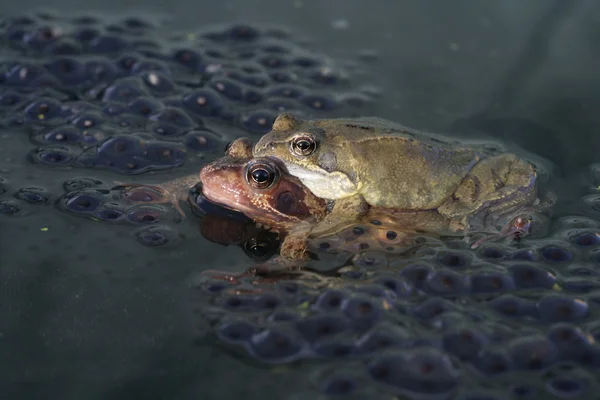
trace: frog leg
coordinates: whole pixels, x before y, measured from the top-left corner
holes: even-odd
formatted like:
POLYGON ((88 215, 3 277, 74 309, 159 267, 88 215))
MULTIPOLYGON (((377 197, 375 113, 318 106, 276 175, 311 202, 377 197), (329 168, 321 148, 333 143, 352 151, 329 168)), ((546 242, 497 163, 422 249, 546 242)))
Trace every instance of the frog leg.
POLYGON ((280 249, 281 256, 293 259, 302 260, 309 260, 313 258, 308 249, 309 240, 315 237, 322 237, 339 231, 340 229, 358 221, 359 217, 365 213, 368 208, 362 196, 353 196, 335 201, 330 212, 326 216, 323 220, 316 222, 305 222, 295 227, 284 239, 280 249))
POLYGON ((359 195, 356 195, 336 200, 331 206, 331 209, 323 219, 313 225, 311 232, 311 236, 324 236, 339 231, 343 227, 355 223, 370 210, 363 197, 359 195))
POLYGON ((199 178, 197 174, 192 174, 185 177, 172 180, 162 184, 144 184, 130 183, 115 181, 117 185, 123 186, 123 196, 129 203, 136 204, 171 204, 184 220, 186 215, 179 203, 185 200, 189 189, 199 182, 199 178))
POLYGON ((489 212, 502 212, 506 210, 515 209, 525 204, 532 204, 536 199, 536 182, 537 174, 533 165, 513 154, 506 153, 484 159, 477 163, 446 202, 437 209, 441 214, 465 223, 468 216, 484 211, 489 212))

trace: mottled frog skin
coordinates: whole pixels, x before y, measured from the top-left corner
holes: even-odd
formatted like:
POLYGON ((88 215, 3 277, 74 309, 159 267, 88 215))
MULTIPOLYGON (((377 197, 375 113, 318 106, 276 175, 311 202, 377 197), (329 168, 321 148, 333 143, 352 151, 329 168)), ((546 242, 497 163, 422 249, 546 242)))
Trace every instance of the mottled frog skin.
POLYGON ((452 230, 461 231, 468 227, 469 217, 482 212, 504 213, 539 204, 537 171, 533 164, 510 153, 503 153, 501 146, 481 143, 462 143, 431 134, 422 133, 379 118, 362 118, 306 120, 284 112, 275 120, 272 131, 263 136, 252 150, 255 157, 272 157, 281 160, 291 174, 297 177, 317 196, 336 201, 336 207, 344 205, 344 214, 355 217, 366 209, 360 202, 372 207, 409 211, 434 211, 452 220, 452 230), (355 209, 345 204, 355 204, 355 209))

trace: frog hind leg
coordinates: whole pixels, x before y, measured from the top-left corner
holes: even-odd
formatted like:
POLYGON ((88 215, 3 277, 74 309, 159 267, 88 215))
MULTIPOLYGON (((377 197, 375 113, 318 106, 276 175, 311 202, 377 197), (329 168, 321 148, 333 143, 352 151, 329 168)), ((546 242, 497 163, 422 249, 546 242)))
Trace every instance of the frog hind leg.
POLYGON ((329 234, 337 232, 347 226, 354 223, 359 222, 360 218, 367 214, 369 208, 366 202, 362 196, 356 195, 336 200, 332 205, 331 209, 323 219, 313 225, 311 232, 313 236, 325 236, 329 234))
POLYGON ((114 182, 121 187, 122 195, 130 204, 171 204, 176 210, 182 219, 186 219, 186 215, 179 203, 184 200, 187 195, 189 189, 200 181, 196 173, 185 177, 172 180, 162 184, 153 185, 151 184, 141 184, 121 182, 114 182))
POLYGON ((354 223, 358 222, 360 217, 365 214, 368 209, 364 200, 361 196, 354 196, 338 200, 333 204, 330 212, 321 221, 315 222, 305 222, 295 227, 284 239, 280 248, 280 255, 286 258, 298 260, 310 260, 314 258, 313 254, 309 250, 309 240, 322 237, 336 233, 354 223))
POLYGON ((533 165, 513 154, 507 153, 484 159, 477 163, 448 200, 437 209, 441 214, 454 219, 461 219, 466 220, 468 216, 484 211, 489 212, 501 212, 505 210, 515 209, 526 204, 531 204, 535 201, 537 173, 533 165))

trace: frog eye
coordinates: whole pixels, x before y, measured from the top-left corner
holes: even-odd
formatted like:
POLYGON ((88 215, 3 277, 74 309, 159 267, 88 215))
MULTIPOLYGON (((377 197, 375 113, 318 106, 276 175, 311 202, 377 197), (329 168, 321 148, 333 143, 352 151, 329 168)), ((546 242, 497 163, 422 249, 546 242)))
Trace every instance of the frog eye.
POLYGON ((291 143, 291 149, 293 153, 299 156, 307 156, 313 153, 316 149, 316 143, 314 139, 308 136, 298 136, 293 139, 291 143))
POLYGON ((257 162, 252 164, 248 165, 246 173, 246 179, 249 184, 253 187, 259 189, 266 189, 270 187, 275 183, 278 178, 278 170, 269 164, 257 162))

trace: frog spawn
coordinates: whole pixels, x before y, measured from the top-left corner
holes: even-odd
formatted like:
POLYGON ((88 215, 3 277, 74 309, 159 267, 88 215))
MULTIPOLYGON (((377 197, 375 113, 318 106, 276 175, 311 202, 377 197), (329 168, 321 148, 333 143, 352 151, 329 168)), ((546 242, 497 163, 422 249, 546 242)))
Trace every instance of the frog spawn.
MULTIPOLYGON (((358 241, 345 241, 353 232, 327 239, 330 251, 361 251, 328 280, 320 273, 301 278, 259 276, 246 278, 247 289, 261 293, 236 293, 241 283, 210 277, 212 281, 197 285, 199 296, 194 302, 201 314, 211 309, 217 339, 259 360, 286 362, 308 357, 318 359, 311 387, 325 395, 385 396, 391 394, 412 398, 450 395, 458 399, 490 398, 581 397, 597 392, 598 351, 596 341, 600 336, 596 314, 599 301, 597 272, 600 261, 597 182, 592 182, 589 195, 582 199, 578 215, 558 220, 550 239, 505 246, 487 242, 473 252, 464 248, 462 243, 437 244, 409 261, 383 246, 388 242, 371 237, 368 250, 358 241), (341 358, 345 365, 328 366, 341 358), (317 317, 331 312, 335 317, 317 317)), ((2 35, 13 51, 41 61, 20 62, 1 72, 0 111, 2 122, 13 130, 24 129, 38 148, 30 154, 31 160, 42 165, 96 167, 76 164, 80 156, 97 153, 104 141, 133 134, 143 131, 151 133, 143 142, 166 141, 186 149, 186 156, 209 153, 231 139, 208 126, 213 120, 258 133, 269 126, 270 111, 342 108, 336 87, 344 81, 338 72, 310 74, 311 87, 291 68, 318 68, 321 57, 308 60, 294 55, 296 48, 282 56, 272 47, 259 48, 270 34, 247 26, 236 26, 203 35, 221 52, 205 48, 205 43, 172 42, 166 50, 152 39, 152 25, 133 19, 109 26, 94 18, 58 22, 66 28, 48 27, 60 19, 43 22, 31 17, 4 21, 2 35), (259 75, 230 64, 241 73, 233 74, 214 61, 228 57, 231 42, 244 44, 235 57, 258 61, 259 75), (200 88, 192 73, 206 72, 209 84, 200 88), (55 92, 53 88, 74 94, 76 100, 55 92), (325 94, 314 94, 318 88, 327 88, 325 94)), ((161 205, 148 208, 128 203, 112 185, 88 177, 65 182, 65 192, 72 194, 69 212, 107 223, 147 224, 146 242, 162 243, 157 230, 167 219, 168 209, 161 205), (129 209, 144 210, 129 220, 129 209)), ((5 177, 0 182, 0 219, 14 218, 52 203, 59 195, 38 184, 24 185, 5 177)), ((127 164, 118 153, 107 156, 119 172, 128 173, 127 164)), ((68 200, 64 196, 57 204, 61 211, 68 200)), ((96 164, 104 169, 106 159, 96 164)))
POLYGON ((253 134, 268 132, 277 113, 286 110, 302 113, 348 112, 357 108, 343 99, 350 94, 352 76, 323 57, 310 55, 288 35, 282 36, 271 30, 244 25, 227 26, 194 33, 175 34, 165 42, 151 23, 142 23, 143 27, 132 27, 125 22, 110 24, 96 19, 88 26, 81 25, 76 19, 54 17, 51 21, 17 17, 3 19, 0 32, 8 59, 13 55, 15 60, 0 71, 0 123, 4 126, 28 131, 37 147, 30 153, 30 160, 42 164, 90 168, 112 166, 116 171, 127 173, 178 167, 184 159, 221 148, 227 139, 206 125, 233 126, 253 134), (105 140, 148 131, 148 140, 177 139, 187 150, 172 160, 147 160, 139 153, 139 162, 121 162, 116 154, 107 160, 93 156, 105 140), (252 31, 253 37, 241 37, 235 32, 252 31), (19 61, 18 55, 29 55, 33 61, 19 61))
POLYGON ((598 294, 595 287, 587 288, 572 284, 574 278, 591 276, 600 244, 598 226, 583 218, 567 217, 557 221, 557 231, 548 239, 526 240, 515 246, 486 243, 473 252, 462 240, 445 242, 430 238, 422 243, 423 251, 405 257, 396 245, 396 251, 386 251, 385 241, 395 237, 384 224, 357 224, 310 246, 317 253, 346 252, 355 256, 343 259, 334 270, 305 269, 297 273, 268 272, 236 274, 208 270, 194 281, 194 306, 199 315, 209 310, 216 340, 231 351, 242 352, 259 361, 269 363, 289 363, 299 359, 344 360, 343 370, 320 367, 314 375, 313 389, 327 395, 363 395, 377 393, 393 393, 410 398, 487 396, 500 399, 527 393, 546 394, 562 397, 585 395, 596 388, 595 378, 600 368, 600 353, 595 342, 598 294), (486 389, 464 391, 462 384, 471 377, 486 377, 486 389), (359 236, 371 249, 362 249, 353 242, 359 236))
MULTIPOLYGON (((253 269, 242 275, 210 271, 202 274, 194 284, 194 307, 199 315, 209 320, 217 341, 228 349, 267 363, 288 363, 303 359, 315 359, 326 365, 341 359, 352 368, 349 372, 328 372, 327 367, 319 368, 312 386, 323 394, 360 394, 376 390, 410 397, 458 395, 466 376, 478 376, 493 380, 488 394, 501 398, 509 394, 535 392, 566 396, 593 391, 593 377, 600 366, 600 358, 594 336, 599 331, 594 323, 600 297, 593 286, 584 285, 598 260, 599 230, 594 221, 579 217, 558 219, 557 229, 551 237, 539 240, 526 240, 515 245, 485 244, 473 251, 461 240, 442 241, 424 237, 419 246, 420 250, 406 255, 401 242, 390 244, 402 236, 380 220, 355 225, 310 245, 318 254, 343 253, 353 256, 338 258, 338 268, 324 271, 307 267, 297 273, 253 269), (537 374, 539 381, 520 381, 519 375, 525 372, 537 374), (405 368, 407 360, 412 360, 415 368, 405 368)), ((151 193, 143 190, 128 200, 139 201, 151 193)))

